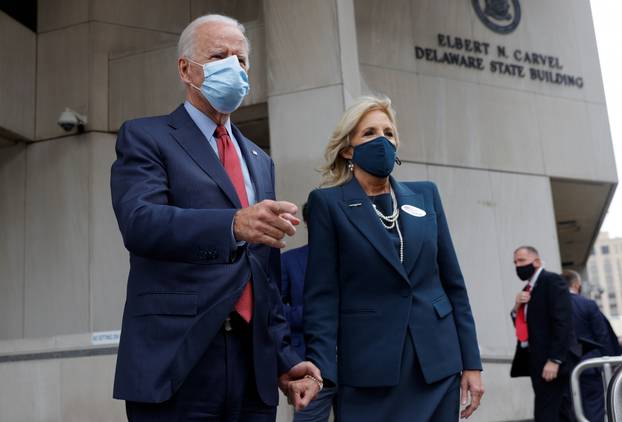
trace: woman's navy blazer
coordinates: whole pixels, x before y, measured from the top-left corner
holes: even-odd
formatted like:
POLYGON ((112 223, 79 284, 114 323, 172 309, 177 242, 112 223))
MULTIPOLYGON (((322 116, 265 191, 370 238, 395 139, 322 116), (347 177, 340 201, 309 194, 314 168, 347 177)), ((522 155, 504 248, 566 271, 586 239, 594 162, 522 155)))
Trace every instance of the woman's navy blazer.
POLYGON ((400 380, 400 370, 407 330, 411 332, 416 352, 426 382, 431 383, 466 369, 482 369, 474 322, 463 277, 458 262, 437 188, 432 182, 399 182, 390 178, 400 210, 399 222, 404 238, 404 264, 400 262, 398 252, 376 214, 369 199, 356 179, 352 180, 338 187, 314 190, 309 197, 309 257, 305 285, 304 308, 304 327, 308 358, 318 366, 326 380, 356 387, 395 386, 400 380), (405 204, 425 211, 425 216, 416 216, 402 210, 405 204))

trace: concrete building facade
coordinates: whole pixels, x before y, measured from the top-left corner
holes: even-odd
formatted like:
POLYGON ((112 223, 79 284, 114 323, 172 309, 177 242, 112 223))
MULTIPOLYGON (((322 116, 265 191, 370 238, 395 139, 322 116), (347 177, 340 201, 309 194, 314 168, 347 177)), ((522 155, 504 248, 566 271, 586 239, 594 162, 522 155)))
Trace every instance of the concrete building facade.
POLYGON ((622 336, 622 238, 610 238, 607 232, 602 232, 598 237, 591 252, 587 267, 587 279, 589 283, 591 296, 598 304, 601 310, 611 323, 618 336, 622 336))
MULTIPOLYGON (((116 346, 125 295, 128 261, 110 204, 109 181, 116 132, 125 119, 170 112, 184 99, 176 68, 176 42, 181 31, 194 18, 207 13, 229 14, 244 23, 252 46, 249 96, 233 118, 245 134, 271 153, 277 167, 277 197, 301 204, 320 181, 317 171, 327 139, 342 111, 358 94, 375 93, 390 96, 397 111, 401 144, 398 179, 435 181, 439 187, 471 297, 485 369, 486 397, 474 421, 527 420, 531 413, 531 387, 527 379, 509 379, 509 365, 515 342, 509 312, 520 285, 511 263, 515 246, 529 243, 539 248, 549 269, 573 268, 583 270, 617 182, 599 62, 588 0, 510 1, 432 0, 38 0, 36 33, 0 11, 0 342, 0 421, 123 421, 123 404, 111 399, 116 346), (65 132, 56 121, 66 106, 88 117, 84 133, 65 132)), ((279 421, 288 421, 291 410, 285 404, 279 408, 279 421)), ((301 230, 288 246, 304 244, 306 234, 301 230)))

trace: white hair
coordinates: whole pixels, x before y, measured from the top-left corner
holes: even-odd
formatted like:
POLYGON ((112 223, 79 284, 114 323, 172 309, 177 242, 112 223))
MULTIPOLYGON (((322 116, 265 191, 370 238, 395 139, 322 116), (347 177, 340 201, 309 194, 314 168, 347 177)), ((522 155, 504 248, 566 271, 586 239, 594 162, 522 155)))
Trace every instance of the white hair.
POLYGON ((247 50, 250 50, 250 44, 245 34, 245 27, 240 22, 233 18, 227 16, 215 14, 210 14, 201 16, 192 21, 183 31, 180 36, 178 43, 178 58, 190 58, 194 57, 195 51, 195 42, 196 38, 195 34, 197 29, 204 24, 211 22, 218 22, 228 24, 234 26, 241 31, 244 36, 246 42, 247 50))

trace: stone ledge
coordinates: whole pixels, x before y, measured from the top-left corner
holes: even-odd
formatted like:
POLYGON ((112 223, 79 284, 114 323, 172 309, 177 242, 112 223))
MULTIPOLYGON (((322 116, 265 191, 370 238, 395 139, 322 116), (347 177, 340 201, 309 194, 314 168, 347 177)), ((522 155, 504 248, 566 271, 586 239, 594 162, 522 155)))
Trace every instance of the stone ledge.
POLYGON ((36 338, 4 340, 0 341, 0 363, 29 360, 37 360, 112 354, 116 353, 118 343, 119 331, 108 331, 102 332, 85 333, 36 338))

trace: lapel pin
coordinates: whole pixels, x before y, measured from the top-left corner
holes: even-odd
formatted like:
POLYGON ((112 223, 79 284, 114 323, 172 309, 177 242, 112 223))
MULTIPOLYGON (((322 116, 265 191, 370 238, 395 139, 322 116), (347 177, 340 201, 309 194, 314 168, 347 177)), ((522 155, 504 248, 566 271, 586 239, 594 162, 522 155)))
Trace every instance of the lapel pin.
POLYGON ((411 205, 403 205, 401 208, 403 211, 413 216, 418 217, 423 217, 427 215, 426 211, 411 205))
POLYGON ((347 205, 350 207, 355 207, 362 206, 362 203, 358 202, 360 203, 353 203, 347 205))
POLYGON ((258 152, 256 150, 252 150, 252 154, 256 156, 258 155, 258 152))

